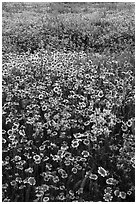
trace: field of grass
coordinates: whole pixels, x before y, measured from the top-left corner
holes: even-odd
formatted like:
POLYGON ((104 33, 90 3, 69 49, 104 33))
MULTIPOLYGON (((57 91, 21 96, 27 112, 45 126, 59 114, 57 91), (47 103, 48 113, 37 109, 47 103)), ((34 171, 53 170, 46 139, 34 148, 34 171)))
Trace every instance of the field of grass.
POLYGON ((3 202, 80 202, 91 201, 96 202, 100 201, 109 202, 135 202, 135 196, 135 7, 134 3, 94 3, 88 2, 24 3, 2 2, 2 9, 2 131, 2 156, 3 160, 2 167, 2 190, 3 202))

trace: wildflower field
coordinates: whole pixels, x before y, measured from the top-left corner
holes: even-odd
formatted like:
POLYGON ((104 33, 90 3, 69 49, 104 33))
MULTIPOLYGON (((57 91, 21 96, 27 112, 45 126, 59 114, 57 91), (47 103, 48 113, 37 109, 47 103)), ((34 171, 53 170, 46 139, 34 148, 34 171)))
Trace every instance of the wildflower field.
POLYGON ((134 3, 120 3, 66 2, 24 3, 2 2, 2 9, 2 161, 2 202, 84 202, 88 201, 99 202, 135 202, 135 7, 134 3))

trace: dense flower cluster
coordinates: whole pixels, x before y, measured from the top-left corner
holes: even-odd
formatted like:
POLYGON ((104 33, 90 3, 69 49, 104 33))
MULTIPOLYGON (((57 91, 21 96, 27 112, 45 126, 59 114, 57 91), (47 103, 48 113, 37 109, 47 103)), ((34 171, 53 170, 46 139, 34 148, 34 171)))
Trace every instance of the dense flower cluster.
POLYGON ((29 3, 9 3, 3 2, 3 52, 13 52, 13 51, 21 53, 30 50, 31 54, 37 51, 42 47, 47 50, 60 50, 65 49, 69 51, 85 51, 98 52, 100 53, 105 52, 118 53, 122 51, 129 50, 133 50, 135 46, 135 11, 133 2, 127 4, 125 3, 121 4, 120 2, 112 3, 108 3, 101 6, 101 1, 99 5, 96 1, 95 5, 93 2, 73 2, 61 3, 63 2, 49 3, 49 4, 41 2, 33 4, 29 3), (67 12, 64 11, 67 9, 67 12), (29 11, 33 11, 30 13, 29 11))
POLYGON ((134 201, 135 191, 134 187, 135 149, 134 124, 135 123, 134 106, 135 101, 134 96, 135 87, 134 80, 134 68, 132 63, 125 61, 121 64, 119 60, 115 60, 84 52, 48 52, 41 50, 35 54, 25 53, 21 55, 15 55, 11 53, 4 55, 3 62, 2 95, 3 99, 2 101, 3 105, 2 112, 3 117, 2 122, 3 128, 2 132, 3 154, 3 201, 17 202, 30 201, 40 202, 55 201, 61 202, 72 201, 116 201, 120 202, 127 201, 134 201))

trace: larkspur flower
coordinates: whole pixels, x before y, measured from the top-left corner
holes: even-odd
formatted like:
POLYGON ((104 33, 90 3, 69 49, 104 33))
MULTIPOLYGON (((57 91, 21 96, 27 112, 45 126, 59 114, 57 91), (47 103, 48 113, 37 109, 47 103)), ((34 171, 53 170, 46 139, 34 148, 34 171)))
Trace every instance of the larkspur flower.
POLYGON ((108 175, 108 171, 107 171, 102 167, 98 167, 98 175, 99 173, 102 177, 106 177, 108 175))
POLYGON ((89 152, 84 150, 85 151, 81 151, 83 152, 81 153, 83 157, 88 157, 90 155, 89 152))
POLYGON ((72 168, 72 172, 75 174, 77 174, 77 168, 73 167, 75 168, 72 168))
POLYGON ((72 141, 71 147, 72 146, 73 148, 77 148, 79 145, 79 141, 77 139, 76 141, 72 141))
POLYGON ((105 193, 107 193, 111 194, 112 192, 112 188, 110 187, 106 187, 104 190, 105 193))
POLYGON ((49 197, 43 197, 43 202, 48 202, 49 201, 49 197))
POLYGON ((113 198, 113 196, 111 194, 107 193, 105 193, 103 197, 103 199, 107 202, 111 202, 113 198))
POLYGON ((114 195, 118 197, 119 197, 120 192, 119 189, 117 189, 114 191, 114 195))
POLYGON ((106 183, 110 185, 114 185, 118 184, 118 181, 116 179, 112 178, 108 178, 107 180, 106 178, 106 183))
POLYGON ((121 199, 126 199, 126 193, 124 191, 120 191, 119 196, 117 196, 123 198, 121 199))
POLYGON ((98 178, 99 177, 95 174, 92 174, 92 172, 89 176, 89 178, 93 180, 97 180, 98 178))
POLYGON ((35 178, 33 177, 29 177, 27 182, 28 182, 29 185, 31 185, 35 186, 36 182, 35 178))

